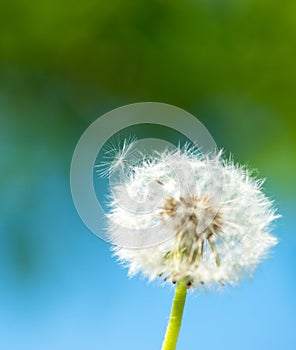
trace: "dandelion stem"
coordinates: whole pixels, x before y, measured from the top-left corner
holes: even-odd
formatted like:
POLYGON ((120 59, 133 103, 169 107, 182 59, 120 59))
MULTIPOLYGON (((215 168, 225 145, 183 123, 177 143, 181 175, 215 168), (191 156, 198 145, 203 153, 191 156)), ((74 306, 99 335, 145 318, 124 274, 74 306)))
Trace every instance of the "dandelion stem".
POLYGON ((171 311, 169 322, 167 328, 166 333, 162 347, 162 350, 175 350, 177 342, 181 324, 184 307, 187 291, 188 288, 186 284, 183 280, 180 280, 176 286, 175 294, 171 311))

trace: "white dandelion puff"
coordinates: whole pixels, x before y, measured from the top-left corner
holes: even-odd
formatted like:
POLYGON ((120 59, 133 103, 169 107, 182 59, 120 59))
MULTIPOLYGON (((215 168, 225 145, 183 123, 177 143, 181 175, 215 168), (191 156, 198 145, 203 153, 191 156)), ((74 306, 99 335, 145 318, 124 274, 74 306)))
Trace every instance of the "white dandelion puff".
MULTIPOLYGON (((108 234, 113 247, 114 253, 123 264, 128 267, 130 276, 140 272, 150 280, 158 278, 175 283, 182 280, 190 287, 235 284, 243 277, 250 277, 261 260, 267 257, 271 247, 277 243, 277 239, 270 233, 273 221, 278 217, 272 203, 262 191, 263 181, 255 179, 246 168, 235 164, 232 160, 224 160, 221 152, 206 156, 187 146, 183 149, 155 154, 153 158, 144 161, 133 168, 128 177, 112 188, 112 197, 110 206, 108 234), (145 242, 141 242, 143 230, 148 235, 166 238, 157 244, 147 247, 145 242), (136 242, 138 248, 134 249, 122 246, 125 237, 136 242), (123 201, 126 205, 122 206, 123 201)), ((122 158, 129 146, 126 145, 117 161, 120 164, 122 158)), ((120 165, 111 165, 110 171, 116 167, 120 165)))

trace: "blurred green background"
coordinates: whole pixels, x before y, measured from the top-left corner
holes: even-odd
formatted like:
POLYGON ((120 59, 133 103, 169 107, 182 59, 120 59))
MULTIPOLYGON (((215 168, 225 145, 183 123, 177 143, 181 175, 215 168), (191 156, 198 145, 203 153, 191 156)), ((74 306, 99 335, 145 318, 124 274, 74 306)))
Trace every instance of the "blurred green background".
MULTIPOLYGON (((266 190, 278 203, 281 212, 291 219, 291 225, 280 224, 284 237, 291 240, 281 255, 293 258, 295 242, 292 221, 295 206, 296 140, 296 1, 241 0, 129 1, 31 1, 15 0, 2 4, 0 14, 0 167, 1 214, 0 263, 0 304, 3 312, 0 321, 0 343, 3 349, 39 349, 42 340, 47 339, 48 349, 80 349, 78 338, 91 349, 115 349, 120 347, 102 340, 99 335, 91 343, 89 333, 96 329, 88 316, 93 310, 96 297, 117 300, 114 316, 122 305, 120 297, 102 291, 111 281, 102 283, 102 277, 120 280, 123 286, 119 293, 136 283, 133 288, 151 288, 156 301, 161 290, 145 286, 145 282, 126 282, 125 273, 111 260, 108 246, 89 233, 80 221, 71 200, 69 185, 69 168, 73 151, 80 136, 89 124, 103 113, 125 104, 144 101, 157 101, 175 105, 191 112, 207 127, 219 146, 233 153, 236 160, 259 170, 260 177, 267 177, 266 190), (63 315, 77 319, 70 327, 63 315), (41 322, 40 339, 35 334, 41 322), (19 340, 14 337, 15 331, 19 334, 19 340)), ((282 262, 287 275, 287 290, 295 287, 294 260, 282 262)), ((121 338, 122 348, 136 349, 139 344, 135 341, 129 344, 129 338, 121 338)), ((169 307, 169 302, 159 318, 160 325, 164 324, 169 307)), ((95 321, 98 328, 103 323, 112 324, 99 318, 95 321)), ((106 315, 98 302, 96 313, 106 315)), ((290 301, 289 310, 295 310, 295 302, 290 301)), ((171 295, 161 295, 169 301, 171 295)), ((158 328, 154 333, 162 335, 158 328)))

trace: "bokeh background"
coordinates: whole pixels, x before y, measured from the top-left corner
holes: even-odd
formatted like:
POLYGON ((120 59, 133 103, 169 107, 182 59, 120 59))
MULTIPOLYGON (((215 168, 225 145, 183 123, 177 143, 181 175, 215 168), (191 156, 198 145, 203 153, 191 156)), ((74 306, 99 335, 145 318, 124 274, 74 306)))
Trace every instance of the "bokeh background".
POLYGON ((190 350, 201 349, 296 349, 295 248, 296 98, 296 2, 289 0, 276 1, 258 0, 175 0, 99 1, 14 0, 2 4, 0 14, 0 218, 0 348, 6 350, 75 350, 160 349, 174 289, 148 283, 140 278, 128 279, 125 271, 112 257, 107 244, 88 231, 81 221, 72 202, 69 181, 69 170, 72 154, 79 137, 89 124, 102 114, 121 105, 143 101, 159 101, 179 106, 197 116, 209 130, 219 146, 233 153, 236 160, 258 170, 258 175, 267 178, 265 190, 275 201, 283 218, 278 221, 275 232, 280 240, 270 259, 260 266, 253 280, 243 282, 238 288, 228 288, 222 293, 195 293, 188 298, 178 348, 190 350))

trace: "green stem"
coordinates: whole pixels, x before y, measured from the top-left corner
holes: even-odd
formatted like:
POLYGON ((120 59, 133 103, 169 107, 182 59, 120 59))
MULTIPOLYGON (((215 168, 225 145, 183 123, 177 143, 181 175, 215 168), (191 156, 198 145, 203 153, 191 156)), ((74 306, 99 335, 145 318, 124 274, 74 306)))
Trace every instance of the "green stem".
POLYGON ((181 279, 177 284, 173 303, 172 307, 169 321, 166 332, 165 338, 162 346, 162 350, 175 350, 177 342, 181 324, 184 307, 187 291, 188 287, 181 279))

